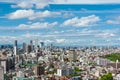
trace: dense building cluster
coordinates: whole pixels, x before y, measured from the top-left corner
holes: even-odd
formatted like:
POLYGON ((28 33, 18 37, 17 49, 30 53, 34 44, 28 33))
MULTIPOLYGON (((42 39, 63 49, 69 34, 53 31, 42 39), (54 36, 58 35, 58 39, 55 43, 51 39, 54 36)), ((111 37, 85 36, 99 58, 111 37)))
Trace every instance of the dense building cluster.
POLYGON ((53 46, 52 44, 49 46, 45 46, 44 42, 33 41, 31 39, 29 44, 23 43, 21 48, 18 45, 18 41, 16 40, 15 39, 14 46, 9 45, 7 46, 2 45, 0 49, 0 80, 101 80, 101 76, 106 74, 110 72, 111 73, 114 80, 120 80, 120 64, 118 60, 115 62, 109 60, 100 56, 104 56, 108 54, 115 53, 120 53, 120 48, 118 47, 95 47, 97 46, 90 47, 63 47, 53 46))

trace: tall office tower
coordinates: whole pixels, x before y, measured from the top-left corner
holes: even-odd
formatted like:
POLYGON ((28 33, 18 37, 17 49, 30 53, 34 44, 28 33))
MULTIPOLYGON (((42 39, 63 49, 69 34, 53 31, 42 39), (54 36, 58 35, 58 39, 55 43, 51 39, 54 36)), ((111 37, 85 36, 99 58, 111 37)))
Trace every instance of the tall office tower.
POLYGON ((33 52, 33 41, 31 39, 30 42, 31 49, 33 52))
POLYGON ((36 77, 37 76, 43 75, 45 71, 43 66, 37 65, 39 66, 35 66, 34 68, 36 77))
POLYGON ((77 59, 77 54, 75 50, 73 49, 69 51, 69 57, 70 63, 72 61, 76 61, 77 59))
POLYGON ((0 80, 4 80, 4 67, 0 66, 0 80))
POLYGON ((38 39, 34 39, 36 40, 33 42, 35 42, 35 46, 34 47, 36 53, 38 50, 38 39))
POLYGON ((51 44, 50 47, 50 51, 53 52, 53 44, 51 44))
POLYGON ((38 45, 38 39, 36 39, 35 42, 35 47, 39 46, 38 45))
POLYGON ((15 40, 14 43, 14 55, 17 55, 18 52, 17 47, 17 40, 15 40))
POLYGON ((26 51, 26 43, 23 43, 23 44, 22 48, 25 53, 26 51))
POLYGON ((8 68, 7 64, 7 60, 6 59, 4 60, 0 60, 0 65, 3 66, 4 70, 5 75, 7 71, 7 66, 8 68))
POLYGON ((44 42, 40 42, 41 46, 41 49, 44 49, 44 42))
POLYGON ((31 46, 32 45, 28 45, 27 48, 27 53, 30 53, 32 51, 31 46))

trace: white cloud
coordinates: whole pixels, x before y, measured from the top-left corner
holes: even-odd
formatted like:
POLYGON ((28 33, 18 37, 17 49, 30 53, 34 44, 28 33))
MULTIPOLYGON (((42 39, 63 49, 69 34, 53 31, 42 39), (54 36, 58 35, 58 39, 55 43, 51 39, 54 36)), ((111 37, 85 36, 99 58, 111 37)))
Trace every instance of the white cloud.
POLYGON ((59 23, 55 22, 51 23, 45 22, 41 23, 39 22, 35 22, 37 23, 27 24, 29 25, 25 24, 21 24, 16 28, 21 29, 37 29, 50 28, 55 26, 59 23))
POLYGON ((14 19, 27 18, 33 15, 34 15, 34 11, 30 9, 31 10, 18 10, 14 12, 7 15, 8 18, 10 19, 14 19))
POLYGON ((58 16, 61 15, 61 12, 52 12, 47 10, 42 12, 37 12, 32 16, 28 18, 31 20, 39 18, 52 17, 58 16))
POLYGON ((107 23, 110 24, 120 24, 120 21, 110 20, 108 20, 107 23))
POLYGON ((42 12, 35 12, 34 10, 28 9, 30 10, 18 10, 7 15, 5 15, 9 18, 7 19, 16 19, 27 18, 31 20, 33 20, 39 18, 52 17, 58 16, 61 15, 61 12, 52 12, 47 10, 42 12))
POLYGON ((81 0, 83 1, 79 0, 75 1, 77 0, 0 0, 0 2, 7 2, 12 3, 16 3, 24 1, 31 2, 36 4, 40 4, 37 6, 40 7, 44 5, 42 4, 46 5, 44 4, 48 5, 46 4, 52 4, 50 3, 55 4, 111 4, 118 3, 116 4, 120 3, 120 0, 81 0), (40 5, 41 2, 42 5, 40 5))
POLYGON ((107 20, 107 23, 110 24, 120 24, 120 16, 117 17, 113 20, 107 20))
POLYGON ((117 34, 109 33, 101 33, 96 35, 99 37, 107 38, 111 37, 115 37, 116 35, 117 34))
POLYGON ((94 15, 89 15, 91 16, 83 17, 79 18, 77 17, 70 19, 66 20, 62 25, 63 26, 69 26, 82 27, 95 25, 99 20, 100 22, 100 18, 99 17, 94 15))
POLYGON ((56 42, 59 43, 63 43, 67 40, 63 39, 56 39, 56 42))
MULTIPOLYGON (((4 35, 6 36, 2 35, 4 36, 0 36, 0 43, 5 44, 13 44, 14 42, 14 40, 18 40, 23 41, 23 38, 21 37, 14 36, 4 35)), ((25 39, 25 38, 24 37, 24 39, 25 39)))
POLYGON ((43 41, 46 43, 51 43, 55 41, 51 40, 48 39, 43 41))
POLYGON ((37 9, 41 9, 47 6, 49 6, 49 3, 52 1, 50 0, 20 0, 15 2, 13 2, 17 4, 10 6, 13 8, 18 8, 16 7, 25 8, 31 8, 35 7, 37 9))
POLYGON ((32 8, 34 5, 32 3, 23 1, 24 2, 20 2, 16 4, 18 5, 11 5, 12 8, 18 8, 16 7, 25 8, 32 8))
POLYGON ((31 38, 35 37, 39 37, 41 35, 39 34, 33 34, 27 33, 20 36, 22 37, 31 38))
POLYGON ((116 4, 120 3, 120 0, 81 0, 83 1, 79 0, 75 1, 76 0, 57 0, 53 3, 58 4, 109 4, 109 3, 111 4, 118 3, 116 4))
POLYGON ((63 18, 65 18, 73 17, 75 15, 71 12, 64 12, 63 16, 62 14, 63 18))
POLYGON ((43 8, 49 5, 50 1, 51 0, 32 0, 35 1, 35 5, 37 9, 43 8))
POLYGON ((14 2, 18 0, 16 0, 0 0, 0 2, 12 3, 16 3, 14 2))

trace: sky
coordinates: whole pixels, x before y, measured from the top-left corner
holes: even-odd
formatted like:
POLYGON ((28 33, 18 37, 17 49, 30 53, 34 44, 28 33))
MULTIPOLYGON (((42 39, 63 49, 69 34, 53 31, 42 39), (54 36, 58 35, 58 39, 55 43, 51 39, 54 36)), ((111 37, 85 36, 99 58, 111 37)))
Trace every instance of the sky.
POLYGON ((31 39, 33 42, 37 40, 40 42, 45 42, 46 46, 52 44, 58 46, 111 46, 120 45, 120 0, 83 0, 85 1, 77 0, 0 0, 0 44, 13 44, 14 40, 18 40, 18 43, 21 44, 24 42, 29 43, 31 39))

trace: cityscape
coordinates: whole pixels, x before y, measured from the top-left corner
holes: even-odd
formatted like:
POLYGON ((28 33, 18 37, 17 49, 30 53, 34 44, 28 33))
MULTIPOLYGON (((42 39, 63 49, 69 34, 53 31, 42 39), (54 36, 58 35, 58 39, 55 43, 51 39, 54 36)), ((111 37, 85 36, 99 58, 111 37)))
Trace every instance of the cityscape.
POLYGON ((99 0, 83 0, 85 1, 77 0, 79 1, 71 0, 0 0, 0 80, 120 80, 120 0, 106 0, 108 1, 103 0, 97 1, 99 0))

